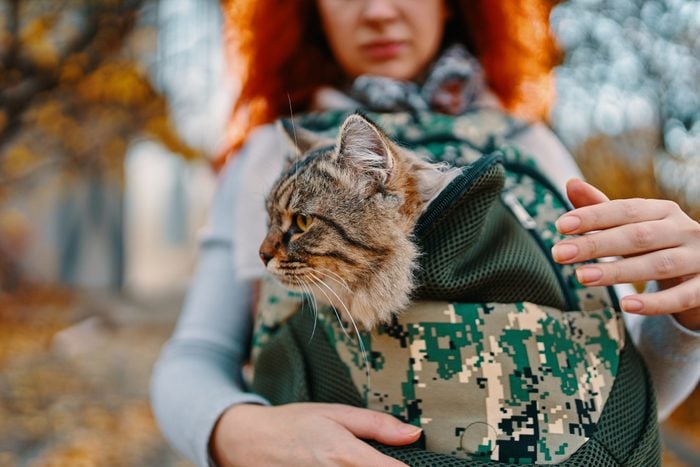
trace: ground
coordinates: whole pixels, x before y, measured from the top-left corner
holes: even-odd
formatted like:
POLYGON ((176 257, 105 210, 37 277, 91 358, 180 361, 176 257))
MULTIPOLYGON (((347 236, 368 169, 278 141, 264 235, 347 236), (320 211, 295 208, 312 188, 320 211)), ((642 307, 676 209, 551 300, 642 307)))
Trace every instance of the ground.
POLYGON ((155 424, 148 400, 148 381, 152 365, 171 331, 180 306, 181 294, 159 299, 138 302, 126 297, 115 298, 105 294, 76 295, 51 289, 27 289, 11 298, 5 296, 0 305, 0 466, 144 466, 181 467, 190 466, 165 443, 155 424))

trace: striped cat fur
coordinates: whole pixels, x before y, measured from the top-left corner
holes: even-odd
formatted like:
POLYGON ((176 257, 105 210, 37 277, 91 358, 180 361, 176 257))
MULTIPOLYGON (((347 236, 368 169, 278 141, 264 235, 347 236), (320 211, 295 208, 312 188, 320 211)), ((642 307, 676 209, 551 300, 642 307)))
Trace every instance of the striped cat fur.
POLYGON ((414 273, 419 252, 411 237, 415 224, 431 200, 440 193, 460 171, 443 164, 432 163, 393 142, 372 122, 360 113, 348 117, 341 126, 337 139, 333 141, 301 128, 296 128, 288 121, 278 126, 289 139, 294 153, 267 196, 268 232, 258 252, 268 272, 289 289, 310 294, 318 301, 332 305, 347 320, 360 323, 367 331, 380 322, 387 322, 393 314, 407 307, 414 284, 414 273))

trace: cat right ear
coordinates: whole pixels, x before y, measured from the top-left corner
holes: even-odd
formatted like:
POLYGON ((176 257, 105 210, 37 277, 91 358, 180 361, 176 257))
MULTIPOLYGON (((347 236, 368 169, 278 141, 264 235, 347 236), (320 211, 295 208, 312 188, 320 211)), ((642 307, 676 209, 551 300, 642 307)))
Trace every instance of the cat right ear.
POLYGON ((346 164, 362 173, 370 176, 383 185, 389 181, 395 162, 395 157, 392 144, 388 137, 377 126, 361 113, 356 113, 346 118, 340 130, 338 144, 338 154, 346 164))
POLYGON ((292 120, 288 119, 279 119, 277 122, 277 127, 285 137, 291 147, 296 149, 296 156, 299 157, 314 148, 326 144, 332 143, 333 142, 322 137, 315 133, 301 127, 295 126, 292 120))

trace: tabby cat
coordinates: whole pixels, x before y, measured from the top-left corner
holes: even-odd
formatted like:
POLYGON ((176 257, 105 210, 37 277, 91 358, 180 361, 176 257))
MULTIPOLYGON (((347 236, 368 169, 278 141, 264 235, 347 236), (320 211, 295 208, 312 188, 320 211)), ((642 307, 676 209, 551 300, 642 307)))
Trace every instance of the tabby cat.
POLYGON ((289 160, 281 176, 274 184, 266 200, 269 222, 268 233, 260 248, 259 254, 268 271, 287 288, 303 292, 311 292, 315 299, 333 305, 347 320, 359 322, 368 330, 380 322, 387 322, 394 313, 408 306, 414 283, 414 273, 419 253, 411 237, 416 222, 431 200, 447 186, 461 171, 444 165, 430 162, 391 141, 378 127, 361 114, 353 114, 344 121, 335 142, 304 129, 296 129, 289 123, 281 123, 282 129, 299 152, 289 160))

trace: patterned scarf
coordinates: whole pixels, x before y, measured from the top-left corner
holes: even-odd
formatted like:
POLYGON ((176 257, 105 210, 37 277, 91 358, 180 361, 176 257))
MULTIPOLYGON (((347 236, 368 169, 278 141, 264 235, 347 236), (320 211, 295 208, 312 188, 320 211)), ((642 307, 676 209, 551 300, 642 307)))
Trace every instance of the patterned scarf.
POLYGON ((480 63, 461 45, 457 44, 448 48, 429 69, 422 84, 371 75, 364 75, 355 79, 348 92, 349 96, 368 110, 379 112, 429 110, 452 115, 459 115, 468 109, 484 88, 484 73, 480 63))

